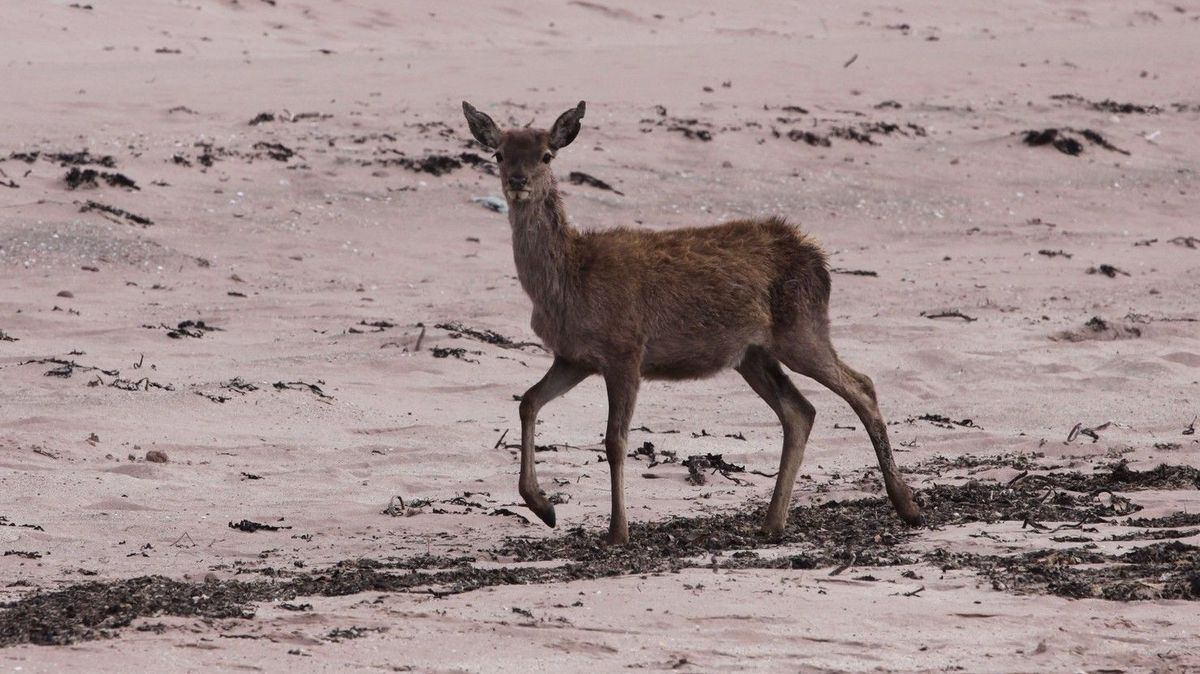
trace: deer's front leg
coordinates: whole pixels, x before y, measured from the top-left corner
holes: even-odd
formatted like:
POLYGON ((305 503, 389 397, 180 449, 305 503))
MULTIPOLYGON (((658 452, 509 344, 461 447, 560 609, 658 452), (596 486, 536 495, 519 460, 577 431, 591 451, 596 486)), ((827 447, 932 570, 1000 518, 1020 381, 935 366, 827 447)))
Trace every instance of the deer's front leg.
POLYGON ((627 438, 640 380, 639 368, 633 367, 618 371, 605 373, 609 406, 608 424, 605 439, 606 457, 610 468, 612 509, 609 533, 605 542, 610 545, 621 545, 628 542, 629 536, 624 504, 623 465, 626 452, 627 438))
POLYGON ((535 466, 535 430, 538 412, 545 404, 569 391, 588 376, 588 372, 556 356, 551 367, 541 380, 530 388, 522 397, 519 409, 521 424, 521 465, 519 483, 519 492, 527 505, 543 522, 552 528, 557 523, 553 506, 546 498, 538 483, 535 466))

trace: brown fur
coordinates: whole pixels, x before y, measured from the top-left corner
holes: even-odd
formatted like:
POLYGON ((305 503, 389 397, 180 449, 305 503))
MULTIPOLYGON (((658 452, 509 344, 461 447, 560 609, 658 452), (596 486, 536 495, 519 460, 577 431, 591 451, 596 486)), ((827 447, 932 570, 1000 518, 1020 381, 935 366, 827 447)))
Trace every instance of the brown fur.
POLYGON ((769 533, 782 533, 794 481, 815 412, 780 369, 780 363, 829 387, 849 402, 868 428, 893 504, 906 522, 919 522, 919 512, 896 468, 870 380, 841 363, 829 340, 828 311, 830 280, 825 256, 818 244, 781 219, 741 220, 712 226, 659 232, 623 228, 581 233, 569 225, 550 165, 556 152, 575 138, 585 104, 562 114, 550 130, 522 129, 499 131, 490 118, 464 103, 464 111, 476 140, 497 150, 501 182, 509 204, 517 275, 533 303, 532 328, 556 357, 550 371, 522 399, 522 463, 520 491, 530 508, 553 527, 555 513, 537 485, 533 459, 533 433, 539 408, 594 373, 605 377, 610 403, 606 450, 612 474, 613 510, 608 541, 623 544, 629 537, 624 513, 622 463, 639 380, 643 378, 684 379, 707 377, 730 367, 737 370, 778 415, 785 431, 780 473, 765 525, 769 533))

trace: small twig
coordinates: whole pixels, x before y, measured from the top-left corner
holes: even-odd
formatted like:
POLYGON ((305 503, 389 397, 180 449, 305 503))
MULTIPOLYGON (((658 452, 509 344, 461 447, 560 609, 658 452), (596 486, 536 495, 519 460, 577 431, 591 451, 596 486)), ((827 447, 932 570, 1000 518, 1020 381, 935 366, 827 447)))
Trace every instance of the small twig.
POLYGON ((393 496, 389 501, 388 505, 382 513, 395 517, 404 514, 406 510, 406 507, 403 498, 400 496, 393 496), (395 504, 399 500, 399 507, 395 504))
POLYGON ((1095 429, 1083 427, 1082 423, 1077 423, 1071 430, 1068 435, 1066 442, 1069 443, 1073 441, 1078 435, 1084 435, 1092 438, 1093 443, 1097 442, 1100 438, 1095 429))
POLYGON ((421 330, 415 344, 414 348, 414 352, 419 351, 426 333, 426 327, 423 323, 419 324, 421 330))
POLYGON ((189 544, 188 547, 194 547, 197 545, 187 532, 185 532, 170 545, 173 547, 183 547, 182 544, 185 540, 189 544))
POLYGON ((849 569, 857 561, 857 553, 852 551, 850 558, 845 562, 830 572, 829 576, 837 576, 849 569))
POLYGON ((498 449, 501 447, 508 432, 508 429, 505 429, 504 431, 493 447, 493 449, 498 449))
POLYGON ((850 59, 843 64, 843 67, 846 68, 853 64, 858 58, 858 54, 856 52, 850 59))
POLYGON ((860 276, 878 277, 878 273, 871 270, 867 270, 851 269, 834 267, 828 270, 832 273, 860 276))

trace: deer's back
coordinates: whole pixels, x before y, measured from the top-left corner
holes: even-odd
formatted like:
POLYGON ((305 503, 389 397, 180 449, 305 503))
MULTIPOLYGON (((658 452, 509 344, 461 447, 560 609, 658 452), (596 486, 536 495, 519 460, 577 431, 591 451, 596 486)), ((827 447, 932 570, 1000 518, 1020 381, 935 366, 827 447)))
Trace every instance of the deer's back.
POLYGON ((817 244, 780 219, 734 221, 715 226, 662 231, 619 229, 585 233, 576 241, 575 256, 577 275, 573 283, 579 299, 560 329, 571 332, 567 341, 582 348, 581 359, 602 360, 622 349, 642 349, 645 375, 669 378, 703 376, 736 364, 750 344, 768 344, 775 329, 804 318, 806 313, 819 309, 823 317, 830 288, 825 256, 817 244))

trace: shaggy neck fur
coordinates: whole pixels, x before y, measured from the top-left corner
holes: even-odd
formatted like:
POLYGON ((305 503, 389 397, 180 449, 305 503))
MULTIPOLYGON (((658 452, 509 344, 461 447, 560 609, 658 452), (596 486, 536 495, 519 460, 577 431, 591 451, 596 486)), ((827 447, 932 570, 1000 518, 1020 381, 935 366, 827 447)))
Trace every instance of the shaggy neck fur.
POLYGON ((567 306, 573 244, 578 234, 569 224, 555 183, 552 178, 547 190, 533 190, 524 201, 509 200, 509 218, 513 233, 514 258, 520 282, 536 307, 553 316, 562 317, 567 306))

